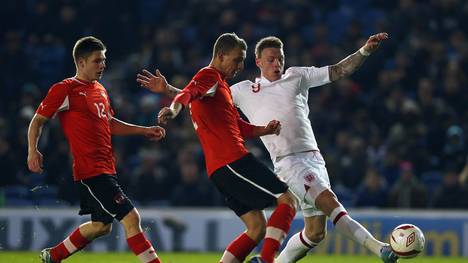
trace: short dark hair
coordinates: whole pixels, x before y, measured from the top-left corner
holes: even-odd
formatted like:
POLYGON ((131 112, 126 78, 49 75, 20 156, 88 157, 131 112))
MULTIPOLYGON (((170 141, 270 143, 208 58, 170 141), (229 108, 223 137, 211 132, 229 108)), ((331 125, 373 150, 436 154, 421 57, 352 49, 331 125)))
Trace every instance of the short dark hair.
POLYGON ((106 47, 101 40, 100 40, 95 37, 91 36, 81 38, 75 43, 72 54, 75 62, 76 64, 79 58, 86 58, 91 55, 94 51, 106 51, 106 47))
POLYGON ((219 54, 225 54, 232 50, 233 49, 239 47, 243 50, 247 50, 247 45, 245 41, 237 36, 235 33, 225 33, 220 36, 219 36, 214 45, 213 52, 213 57, 214 57, 219 54))
POLYGON ((281 49, 283 48, 283 44, 281 40, 279 38, 272 36, 267 36, 269 37, 265 37, 258 41, 255 48, 255 54, 258 59, 260 57, 263 50, 267 48, 277 48, 281 49))

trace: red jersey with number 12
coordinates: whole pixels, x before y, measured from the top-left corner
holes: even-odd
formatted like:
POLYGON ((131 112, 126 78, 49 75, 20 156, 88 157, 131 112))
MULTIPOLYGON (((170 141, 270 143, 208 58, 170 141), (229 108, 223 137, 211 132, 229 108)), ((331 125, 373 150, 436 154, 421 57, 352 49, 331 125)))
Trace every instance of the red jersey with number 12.
POLYGON ((44 116, 50 118, 57 114, 64 133, 69 143, 73 157, 73 170, 74 180, 77 181, 93 177, 102 174, 116 174, 111 139, 110 122, 114 114, 105 88, 98 81, 88 82, 74 78, 69 78, 55 84, 50 88, 48 93, 37 109, 36 113, 44 116))
POLYGON ((254 126, 242 120, 236 108, 233 103, 229 87, 222 75, 215 69, 211 67, 205 67, 198 72, 187 86, 178 94, 174 100, 186 106, 189 104, 192 121, 204 152, 206 162, 207 172, 209 176, 217 169, 239 159, 248 153, 244 145, 244 137, 251 137, 254 126))

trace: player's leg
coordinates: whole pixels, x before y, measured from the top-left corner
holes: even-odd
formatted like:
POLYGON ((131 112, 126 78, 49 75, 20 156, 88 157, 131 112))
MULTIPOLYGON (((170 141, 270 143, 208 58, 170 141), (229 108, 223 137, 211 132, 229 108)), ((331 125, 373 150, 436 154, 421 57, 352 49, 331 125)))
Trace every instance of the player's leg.
POLYGON ((297 153, 281 158, 275 162, 275 171, 282 180, 286 182, 291 192, 293 192, 299 201, 304 218, 304 229, 291 237, 285 247, 276 260, 276 262, 295 262, 306 255, 308 251, 314 247, 325 237, 326 231, 326 217, 323 212, 317 209, 312 198, 306 198, 306 196, 314 196, 324 190, 330 188, 328 176, 324 168, 325 164, 319 152, 309 152, 297 153))
POLYGON ((319 152, 314 152, 309 154, 308 158, 304 159, 304 162, 310 162, 310 166, 313 167, 307 181, 309 181, 306 194, 304 197, 304 203, 313 204, 327 216, 331 219, 337 230, 370 250, 375 254, 380 256, 382 248, 384 248, 386 244, 377 240, 360 224, 349 216, 345 209, 338 200, 336 196, 330 188, 329 183, 328 174, 323 158, 319 152), (329 184, 318 183, 322 181, 329 184))
POLYGON ((265 236, 266 222, 265 216, 263 212, 258 210, 252 210, 240 216, 245 225, 247 230, 241 234, 229 244, 224 252, 220 262, 225 263, 238 263, 243 262, 246 257, 265 236))
POLYGON ((384 260, 384 262, 396 262, 397 258, 394 254, 389 251, 388 247, 389 245, 376 239, 359 223, 350 217, 344 207, 339 203, 335 194, 330 190, 325 190, 317 196, 315 202, 316 206, 320 209, 327 215, 328 215, 338 231, 362 245, 384 260))
POLYGON ((117 177, 110 175, 102 175, 86 180, 80 182, 82 187, 90 198, 88 206, 91 211, 92 221, 98 221, 106 223, 112 222, 114 218, 121 222, 124 227, 128 244, 131 250, 137 255, 141 262, 148 263, 158 263, 160 261, 151 244, 147 239, 142 231, 140 224, 140 216, 130 200, 125 194, 117 181, 117 177))
MULTIPOLYGON (((296 201, 291 197, 290 193, 283 194, 287 192, 287 185, 278 179, 275 174, 250 154, 242 158, 219 169, 212 174, 211 179, 219 190, 226 198, 227 205, 240 217, 244 220, 244 215, 252 211, 258 210, 259 211, 273 204, 279 199, 279 204, 268 221, 266 234, 271 240, 275 239, 277 244, 283 238, 288 230, 296 209, 290 205, 296 201)), ((263 228, 259 228, 253 232, 263 234, 265 222, 258 220, 257 224, 261 224, 263 228)), ((251 237, 244 235, 255 241, 250 243, 249 249, 253 249, 257 241, 252 239, 259 236, 258 234, 251 237)), ((271 261, 267 262, 272 262, 273 256, 277 249, 275 243, 271 250, 266 252, 271 254, 271 261)), ((246 224, 248 229, 257 229, 254 225, 250 226, 246 224)), ((242 239, 247 241, 247 238, 242 239)), ((269 241, 267 243, 274 243, 269 241)))
POLYGON ((105 184, 106 190, 94 195, 101 200, 103 210, 106 211, 116 219, 123 225, 127 239, 127 243, 130 249, 139 259, 142 263, 159 263, 161 262, 150 241, 145 236, 142 230, 140 216, 137 210, 129 199, 124 193, 119 184, 115 176, 103 176, 101 179, 102 183, 99 189, 102 189, 105 184))
POLYGON ((91 214, 91 221, 82 224, 76 229, 63 241, 54 247, 49 249, 44 249, 41 253, 42 262, 59 262, 64 259, 83 248, 93 240, 103 235, 107 234, 111 231, 112 227, 113 216, 103 209, 102 202, 107 203, 107 201, 101 196, 106 194, 106 191, 98 190, 99 189, 108 189, 104 188, 106 184, 104 179, 97 177, 80 181, 75 183, 80 197, 80 215, 91 214))
MULTIPOLYGON (((246 227, 246 231, 237 236, 226 248, 219 263, 234 263, 243 262, 245 258, 256 246, 261 239, 263 239, 266 227, 266 221, 264 213, 258 209, 252 208, 248 203, 249 198, 256 198, 257 189, 234 173, 232 168, 224 166, 214 172, 210 178, 217 188, 224 195, 226 204, 244 223, 246 227)), ((239 160, 230 164, 231 166, 244 165, 245 163, 239 160)))
POLYGON ((323 215, 318 215, 316 216, 304 217, 304 229, 291 237, 288 241, 285 247, 281 252, 279 256, 275 259, 275 263, 289 263, 296 262, 306 256, 308 252, 318 245, 326 236, 326 221, 327 217, 323 215))
POLYGON ((110 233, 112 227, 111 223, 105 224, 101 222, 97 222, 89 221, 81 225, 76 229, 64 240, 60 243, 55 246, 56 247, 46 249, 41 252, 41 257, 44 262, 59 262, 64 259, 83 248, 93 240, 99 237, 110 233))
POLYGON ((286 191, 278 197, 277 202, 277 206, 270 217, 267 224, 266 233, 263 246, 261 252, 261 258, 266 262, 273 262, 276 253, 285 237, 286 237, 291 225, 291 223, 295 215, 296 199, 290 191, 286 191))
POLYGON ((156 252, 151 243, 145 236, 142 230, 141 225, 141 220, 138 212, 136 208, 134 208, 124 216, 120 221, 124 227, 128 245, 135 255, 139 258, 141 262, 148 263, 159 263, 161 262, 156 252))

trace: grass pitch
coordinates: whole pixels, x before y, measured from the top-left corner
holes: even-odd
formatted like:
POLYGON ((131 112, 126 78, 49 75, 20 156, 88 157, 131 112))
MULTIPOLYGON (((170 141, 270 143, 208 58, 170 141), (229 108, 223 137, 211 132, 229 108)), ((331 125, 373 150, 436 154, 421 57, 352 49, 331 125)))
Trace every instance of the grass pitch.
MULTIPOLYGON (((131 253, 103 253, 79 252, 63 262, 72 263, 105 263, 109 262, 116 263, 139 263, 138 259, 131 253)), ((207 262, 217 263, 221 256, 221 253, 158 253, 161 259, 165 263, 209 263, 207 262)), ((310 255, 300 261, 300 263, 375 263, 382 262, 377 257, 369 256, 352 256, 330 255, 310 255)), ((0 262, 11 263, 22 262, 20 263, 40 262, 39 256, 39 252, 4 252, 0 251, 0 262)), ((421 256, 410 260, 400 260, 401 263, 457 263, 468 262, 468 258, 428 257, 421 256)))

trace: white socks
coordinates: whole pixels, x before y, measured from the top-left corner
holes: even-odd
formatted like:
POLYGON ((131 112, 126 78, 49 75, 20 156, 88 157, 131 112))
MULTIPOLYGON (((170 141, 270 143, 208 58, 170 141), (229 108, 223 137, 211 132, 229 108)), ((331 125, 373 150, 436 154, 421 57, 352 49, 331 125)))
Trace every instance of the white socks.
POLYGON ((336 228, 339 232, 343 234, 367 248, 371 251, 379 257, 381 248, 386 244, 377 240, 360 224, 349 216, 346 210, 341 205, 332 211, 330 217, 336 228))
MULTIPOLYGON (((367 248, 375 254, 380 257, 381 252, 380 251, 382 247, 386 245, 386 244, 377 240, 359 223, 350 217, 344 207, 340 206, 332 211, 330 215, 331 220, 335 226, 336 230, 367 248)), ((275 259, 275 263, 294 263, 306 256, 309 251, 319 244, 313 242, 308 239, 303 230, 297 233, 290 238, 285 248, 281 252, 279 256, 275 259)))
POLYGON ((285 248, 281 252, 279 256, 275 259, 275 263, 293 263, 306 256, 308 251, 317 246, 317 244, 309 240, 302 231, 297 233, 289 239, 285 248))

